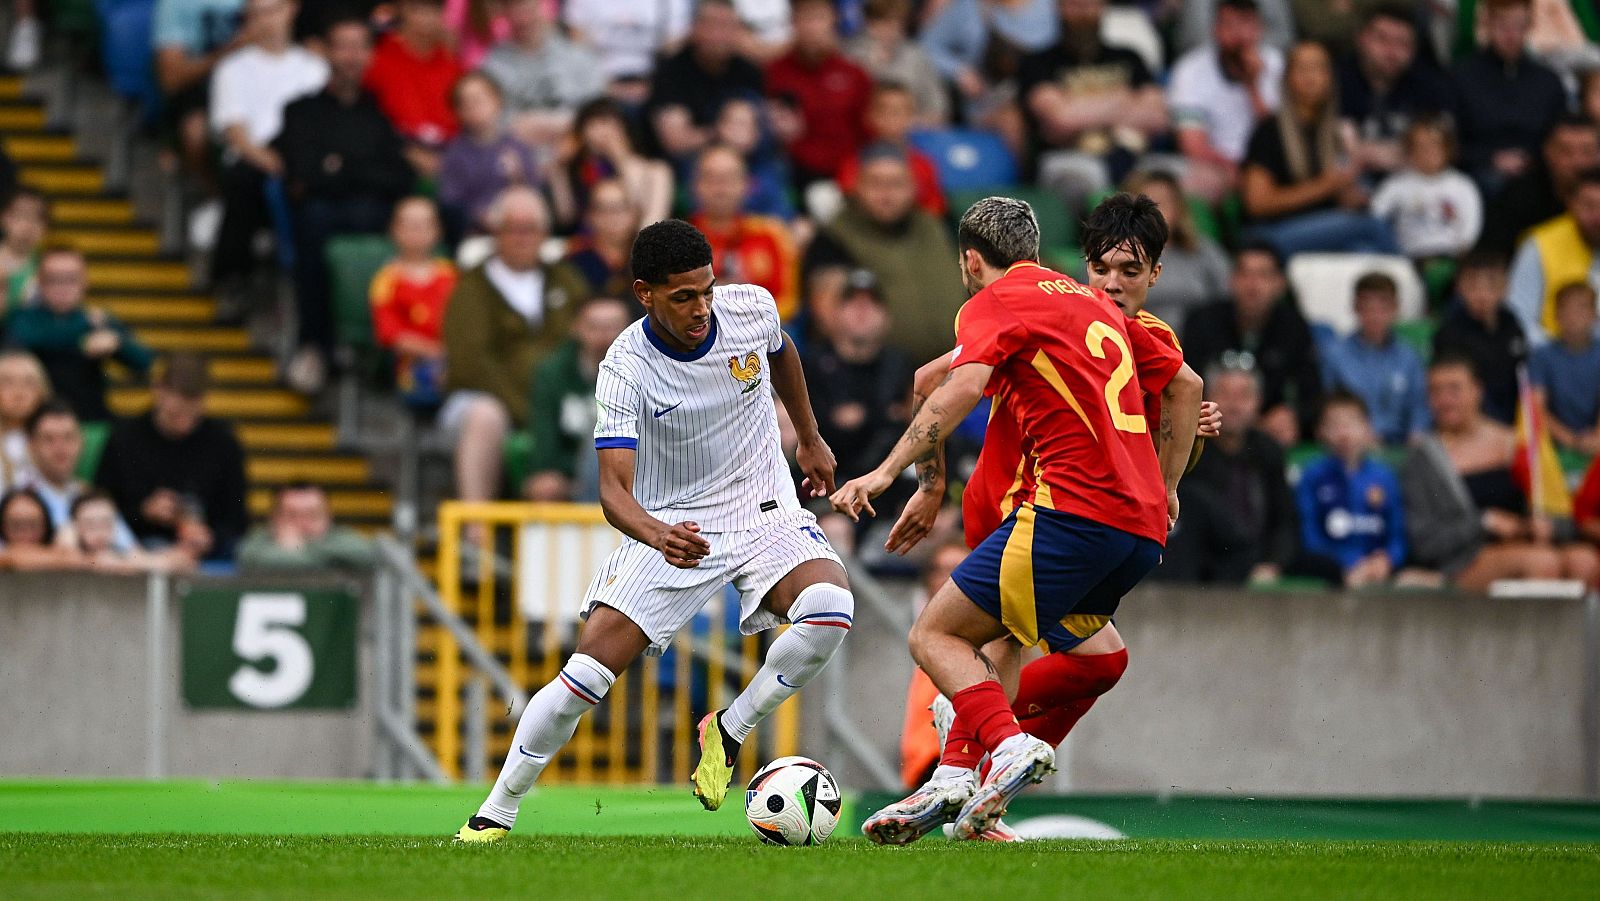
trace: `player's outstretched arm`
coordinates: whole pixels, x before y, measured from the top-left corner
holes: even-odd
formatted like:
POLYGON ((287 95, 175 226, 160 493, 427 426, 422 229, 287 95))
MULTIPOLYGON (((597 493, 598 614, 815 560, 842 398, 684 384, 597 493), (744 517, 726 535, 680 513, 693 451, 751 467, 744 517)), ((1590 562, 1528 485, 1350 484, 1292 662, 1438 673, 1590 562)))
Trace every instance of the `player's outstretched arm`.
POLYGON ((1204 384, 1200 376, 1184 363, 1163 390, 1160 430, 1157 441, 1157 454, 1168 495, 1169 526, 1176 523, 1178 513, 1177 487, 1188 465, 1199 425, 1204 384))
POLYGON ((654 517, 639 504, 632 492, 637 451, 631 448, 614 447, 598 449, 600 502, 607 521, 625 535, 660 551, 668 563, 679 568, 694 568, 711 550, 709 543, 700 535, 698 523, 686 522, 670 525, 654 517))
POLYGON ((785 337, 783 346, 777 353, 768 354, 774 389, 784 406, 797 433, 798 441, 796 460, 806 478, 804 485, 814 497, 827 496, 835 490, 835 456, 822 438, 810 401, 800 357, 792 341, 785 337))
MULTIPOLYGON (((943 441, 941 440, 927 460, 916 464, 918 489, 908 501, 886 539, 884 551, 904 556, 932 531, 943 505, 946 488, 946 476, 943 441)), ((911 411, 916 415, 949 372, 950 354, 943 354, 920 367, 914 376, 911 411)))
POLYGON ((1200 406, 1200 416, 1192 449, 1184 470, 1185 476, 1196 468, 1202 455, 1206 440, 1221 437, 1223 416, 1219 405, 1213 401, 1203 401, 1200 406))
POLYGON ((850 481, 831 496, 830 500, 835 510, 857 521, 862 510, 875 516, 870 500, 883 493, 908 466, 929 459, 945 437, 973 410, 982 396, 994 367, 980 363, 969 363, 953 370, 929 398, 883 463, 871 473, 850 481))

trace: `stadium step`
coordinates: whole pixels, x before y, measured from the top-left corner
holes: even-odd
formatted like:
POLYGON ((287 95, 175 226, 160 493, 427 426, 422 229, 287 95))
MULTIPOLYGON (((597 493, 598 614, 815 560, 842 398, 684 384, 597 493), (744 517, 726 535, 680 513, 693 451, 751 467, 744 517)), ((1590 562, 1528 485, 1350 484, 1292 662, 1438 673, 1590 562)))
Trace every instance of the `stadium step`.
POLYGON ((217 327, 185 328, 163 328, 136 328, 135 333, 140 341, 155 350, 163 352, 182 350, 201 352, 245 352, 254 350, 249 334, 244 329, 217 327))
POLYGON ((33 165, 20 167, 19 182, 49 195, 93 196, 104 192, 106 183, 104 171, 95 166, 66 164, 68 165, 33 165))
MULTIPOLYGON (((340 519, 387 519, 392 513, 392 498, 389 492, 381 490, 348 490, 336 489, 328 492, 333 515, 340 519)), ((251 489, 249 496, 249 509, 252 516, 260 518, 269 515, 272 507, 273 493, 266 489, 251 489)))
POLYGON ((118 260, 114 261, 91 261, 89 265, 90 286, 92 291, 185 291, 191 287, 191 279, 188 267, 183 262, 156 260, 118 260))
POLYGON ((13 132, 41 131, 46 125, 46 114, 43 108, 34 104, 25 104, 7 103, 0 106, 0 131, 13 132))
POLYGON ((288 456, 251 457, 247 466, 249 479, 252 484, 280 485, 305 482, 327 486, 365 486, 370 482, 372 474, 370 462, 365 458, 357 456, 288 456))
POLYGON ((9 135, 4 140, 3 145, 7 155, 17 164, 52 163, 61 163, 76 160, 79 156, 77 143, 75 139, 69 136, 41 134, 33 135, 9 135))
MULTIPOLYGON (((310 412, 310 403, 305 397, 295 392, 283 389, 224 389, 211 390, 205 399, 209 415, 230 419, 296 419, 305 417, 310 412)), ((150 391, 143 388, 114 388, 108 394, 108 404, 115 413, 122 416, 135 415, 150 407, 150 391)))
POLYGON ((251 451, 318 452, 331 452, 337 447, 337 435, 334 427, 327 423, 287 423, 238 423, 236 429, 242 444, 251 451))
POLYGON ((24 76, 19 75, 0 76, 0 100, 15 101, 23 99, 25 95, 26 85, 24 76))
POLYGON ((141 229, 98 230, 82 229, 55 229, 50 232, 51 239, 59 243, 76 248, 87 257, 107 257, 156 256, 160 251, 160 238, 153 230, 141 229))
POLYGON ((135 211, 131 201, 119 199, 63 199, 54 201, 51 205, 52 220, 56 226, 131 225, 135 220, 135 211))
POLYGON ((207 297, 172 295, 139 296, 135 295, 91 296, 90 304, 103 308, 126 323, 136 325, 151 323, 208 325, 215 319, 216 301, 207 297))

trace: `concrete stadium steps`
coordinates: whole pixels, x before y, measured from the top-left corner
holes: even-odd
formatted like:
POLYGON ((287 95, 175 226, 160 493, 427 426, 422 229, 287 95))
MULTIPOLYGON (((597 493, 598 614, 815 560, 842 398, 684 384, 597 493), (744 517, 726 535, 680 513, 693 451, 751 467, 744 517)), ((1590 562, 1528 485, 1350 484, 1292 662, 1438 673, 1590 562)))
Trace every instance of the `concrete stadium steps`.
MULTIPOLYGON (((94 196, 105 192, 106 180, 103 170, 96 166, 77 164, 19 165, 19 182, 49 195, 84 196, 94 196)), ((0 106, 0 117, 4 112, 4 108, 0 106)))
MULTIPOLYGON (((286 389, 241 389, 215 388, 207 395, 207 410, 210 415, 231 420, 266 419, 303 419, 310 414, 310 403, 304 396, 286 389)), ((119 416, 137 415, 150 407, 151 397, 148 388, 112 388, 108 395, 108 406, 119 416)))
POLYGON ((87 199, 76 198, 54 200, 51 205, 53 225, 57 227, 68 226, 126 226, 135 223, 136 215, 132 202, 126 199, 106 198, 87 199))
POLYGON ((290 423, 257 423, 245 422, 236 424, 237 435, 247 451, 319 452, 328 453, 337 448, 337 434, 332 424, 316 422, 290 423))
POLYGON ((25 78, 20 75, 5 75, 0 77, 0 100, 11 101, 22 100, 25 95, 25 78))
POLYGON ((13 134, 5 137, 2 143, 7 154, 14 162, 20 165, 43 163, 63 163, 78 159, 79 151, 76 140, 69 136, 45 134, 13 134))
POLYGON ((209 327, 187 328, 141 327, 136 329, 136 335, 148 346, 163 353, 184 350, 206 353, 240 353, 254 351, 248 332, 238 328, 209 327))
MULTIPOLYGON (((334 517, 341 520, 365 519, 370 520, 386 520, 391 516, 393 501, 389 492, 375 489, 359 490, 333 488, 327 492, 334 517)), ((248 505, 251 517, 264 518, 270 513, 273 500, 272 490, 264 488, 255 488, 250 491, 248 505)))
POLYGON ((43 130, 47 123, 46 111, 38 104, 26 103, 6 102, 0 104, 0 131, 11 132, 35 132, 43 130))
POLYGON ((372 478, 371 464, 365 457, 357 456, 251 456, 246 465, 251 485, 279 485, 306 482, 328 486, 363 487, 369 484, 372 478))
POLYGON ((90 260, 89 267, 90 289, 97 292, 188 291, 191 287, 191 274, 186 264, 176 261, 127 258, 112 260, 90 260))
POLYGON ((123 321, 145 325, 157 324, 164 325, 180 324, 207 326, 214 320, 217 307, 215 299, 204 296, 172 293, 161 295, 91 294, 90 303, 106 310, 123 321))
POLYGON ((55 242, 76 248, 90 259, 109 257, 117 258, 135 256, 155 257, 160 253, 160 238, 153 229, 134 228, 118 229, 101 227, 96 229, 82 228, 60 228, 51 230, 50 239, 55 242))

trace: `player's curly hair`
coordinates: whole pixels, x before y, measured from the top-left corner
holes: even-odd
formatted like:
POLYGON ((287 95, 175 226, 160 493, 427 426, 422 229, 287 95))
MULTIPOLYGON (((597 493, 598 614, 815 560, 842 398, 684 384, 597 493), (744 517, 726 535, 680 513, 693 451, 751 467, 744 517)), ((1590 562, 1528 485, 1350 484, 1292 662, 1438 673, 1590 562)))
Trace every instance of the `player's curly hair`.
POLYGON ((647 226, 638 233, 634 242, 631 255, 631 266, 635 277, 651 285, 665 284, 673 275, 712 265, 712 250, 706 238, 697 228, 682 220, 666 219, 647 226))
POLYGON ((1157 204, 1149 196, 1119 192, 1107 198, 1092 210, 1085 220, 1081 237, 1084 259, 1091 262, 1100 259, 1119 247, 1126 247, 1151 267, 1158 263, 1170 236, 1169 227, 1157 204))

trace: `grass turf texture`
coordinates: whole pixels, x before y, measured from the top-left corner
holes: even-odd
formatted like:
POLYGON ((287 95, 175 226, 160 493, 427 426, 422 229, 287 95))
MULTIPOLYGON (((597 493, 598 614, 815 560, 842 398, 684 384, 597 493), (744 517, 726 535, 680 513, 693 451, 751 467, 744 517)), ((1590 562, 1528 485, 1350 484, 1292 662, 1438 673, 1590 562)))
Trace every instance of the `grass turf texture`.
POLYGON ((490 847, 452 847, 445 839, 384 836, 325 837, 0 834, 0 894, 9 899, 114 896, 120 899, 259 898, 530 897, 534 898, 657 899, 673 894, 773 900, 827 897, 914 898, 1227 898, 1592 898, 1600 881, 1600 849, 1583 845, 1376 842, 1195 842, 1191 841, 1045 842, 1003 846, 928 841, 894 850, 849 840, 815 848, 774 848, 739 838, 520 836, 490 847))

